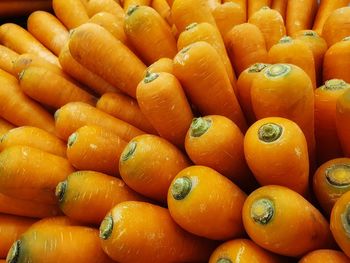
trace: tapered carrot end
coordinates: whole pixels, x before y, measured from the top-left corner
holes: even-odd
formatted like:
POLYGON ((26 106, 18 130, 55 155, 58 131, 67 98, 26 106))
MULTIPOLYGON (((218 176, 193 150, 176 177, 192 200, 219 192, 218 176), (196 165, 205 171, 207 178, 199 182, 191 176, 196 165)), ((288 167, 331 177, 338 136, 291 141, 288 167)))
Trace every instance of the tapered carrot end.
POLYGON ((113 219, 111 215, 107 215, 102 222, 100 226, 100 231, 99 236, 101 239, 106 240, 111 236, 113 230, 113 226, 114 224, 113 219))
POLYGON ((133 141, 131 142, 129 142, 127 146, 125 148, 121 156, 121 160, 123 161, 127 161, 128 160, 133 156, 135 152, 137 147, 137 143, 133 141))
POLYGON ((58 202, 62 202, 64 198, 67 187, 67 182, 65 179, 65 181, 58 183, 58 185, 56 186, 55 193, 56 198, 57 196, 58 202))
POLYGON ((334 164, 326 169, 325 174, 326 180, 327 178, 328 183, 335 187, 339 187, 341 188, 350 186, 350 165, 346 164, 334 164))
POLYGON ((282 134, 283 130, 283 129, 280 125, 273 123, 268 123, 263 125, 259 128, 258 133, 259 140, 264 141, 262 142, 270 143, 275 141, 279 139, 282 134))
POLYGON ((190 135, 193 137, 199 137, 206 133, 207 131, 210 127, 212 123, 210 119, 206 119, 199 117, 198 118, 194 118, 191 124, 190 129, 190 135))
POLYGON ((181 178, 177 178, 171 187, 171 191, 172 197, 176 200, 180 200, 184 199, 188 195, 192 188, 192 182, 190 178, 186 177, 179 177, 181 178))
POLYGON ((254 202, 251 207, 250 214, 251 218, 256 222, 260 224, 265 225, 269 223, 273 217, 274 215, 275 210, 273 202, 271 200, 263 198, 264 199, 259 199, 254 202))
POLYGON ((11 263, 17 263, 19 258, 21 245, 21 241, 19 240, 18 240, 14 242, 9 251, 6 260, 6 262, 11 263))

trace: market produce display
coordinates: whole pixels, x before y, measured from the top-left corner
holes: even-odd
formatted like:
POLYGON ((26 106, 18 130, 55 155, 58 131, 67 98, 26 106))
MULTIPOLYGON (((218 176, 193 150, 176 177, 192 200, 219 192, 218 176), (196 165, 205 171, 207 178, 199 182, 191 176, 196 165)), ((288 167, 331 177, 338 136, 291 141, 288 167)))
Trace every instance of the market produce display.
POLYGON ((199 262, 222 263, 314 263, 323 262, 350 263, 350 0, 58 0, 22 1, 0 1, 0 262, 15 263, 149 263, 191 263, 199 262))

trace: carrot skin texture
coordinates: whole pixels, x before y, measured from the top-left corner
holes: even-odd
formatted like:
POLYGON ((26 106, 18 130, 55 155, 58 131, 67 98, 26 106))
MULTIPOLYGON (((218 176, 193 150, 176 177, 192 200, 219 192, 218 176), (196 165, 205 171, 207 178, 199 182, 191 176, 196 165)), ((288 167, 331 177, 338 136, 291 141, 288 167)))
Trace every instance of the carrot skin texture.
POLYGON ((89 17, 85 8, 83 4, 80 0, 53 0, 52 2, 53 10, 56 16, 69 30, 75 28, 84 23, 88 21, 89 17))
POLYGON ((336 107, 336 124, 338 137, 345 157, 350 157, 350 139, 348 135, 349 135, 350 129, 350 91, 348 90, 342 94, 337 100, 336 107))

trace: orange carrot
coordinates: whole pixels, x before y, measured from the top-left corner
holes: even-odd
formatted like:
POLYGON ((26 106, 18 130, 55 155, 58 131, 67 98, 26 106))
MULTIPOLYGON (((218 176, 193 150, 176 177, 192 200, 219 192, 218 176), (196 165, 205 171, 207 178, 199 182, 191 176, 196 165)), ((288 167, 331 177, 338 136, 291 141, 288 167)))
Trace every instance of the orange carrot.
POLYGON ((133 52, 128 49, 123 43, 116 39, 105 29, 95 24, 87 23, 75 29, 71 35, 69 43, 69 48, 72 56, 81 64, 127 94, 135 98, 137 85, 142 79, 146 67, 133 52))
POLYGON ((279 12, 281 15, 283 19, 283 21, 286 21, 286 14, 288 2, 288 0, 272 0, 272 4, 271 8, 279 12))
POLYGON ((0 152, 6 148, 16 145, 23 145, 30 146, 59 156, 66 157, 66 146, 62 141, 52 134, 46 131, 36 127, 28 126, 19 126, 21 127, 14 128, 10 130, 1 137, 0 144, 0 152))
POLYGON ((196 106, 203 115, 212 115, 210 114, 222 115, 231 119, 239 126, 242 131, 245 131, 246 127, 246 123, 244 117, 233 90, 224 65, 215 49, 209 44, 206 42, 200 41, 192 44, 182 49, 174 58, 174 75, 179 79, 192 103, 196 106))
POLYGON ((56 195, 59 201, 60 208, 68 217, 80 222, 99 225, 102 221, 109 210, 119 203, 132 200, 141 201, 145 199, 133 191, 120 179, 97 172, 89 171, 79 171, 69 175, 65 181, 59 183, 56 188, 56 195))
POLYGON ((329 47, 345 38, 346 37, 350 36, 350 25, 349 21, 350 13, 350 6, 345 7, 339 8, 330 13, 330 14, 325 22, 323 27, 322 34, 323 37, 326 41, 329 47))
POLYGON ((28 31, 45 46, 50 50, 56 55, 58 56, 62 48, 69 38, 69 34, 67 29, 63 25, 55 16, 47 12, 43 11, 35 11, 28 17, 27 24, 28 31))
POLYGON ((144 202, 128 201, 116 205, 107 215, 101 224, 100 229, 100 237, 103 250, 114 260, 118 262, 150 263, 171 262, 207 262, 215 244, 214 242, 192 235, 180 228, 172 219, 167 209, 144 202))
POLYGON ((7 46, 0 45, 0 69, 1 69, 9 73, 14 75, 13 72, 12 66, 12 62, 18 57, 18 54, 14 51, 6 47, 7 46))
POLYGON ((346 157, 350 157, 350 139, 349 135, 350 129, 350 90, 348 90, 342 94, 337 100, 336 107, 336 124, 338 137, 343 151, 346 157))
POLYGON ((89 17, 86 10, 84 5, 83 4, 80 0, 52 0, 52 4, 54 12, 56 16, 68 29, 72 29, 88 21, 89 17))
POLYGON ((15 128, 15 126, 4 119, 0 117, 0 136, 2 136, 10 130, 14 128, 15 128))
POLYGON ((118 21, 119 23, 123 23, 125 14, 123 9, 120 4, 116 1, 112 0, 88 0, 88 2, 86 8, 87 11, 89 16, 91 17, 100 12, 108 12, 114 15, 118 21))
POLYGON ((99 99, 96 104, 97 108, 113 116, 114 117, 126 122, 148 133, 157 134, 157 131, 153 127, 146 117, 142 112, 136 100, 128 96, 121 93, 104 93, 99 99))
POLYGON ((0 4, 0 15, 3 19, 5 17, 12 18, 18 16, 24 16, 29 14, 34 11, 39 10, 43 10, 50 11, 52 7, 51 1, 47 0, 36 0, 32 1, 24 0, 14 0, 9 1, 1 1, 0 4))
POLYGON ((146 76, 146 75, 151 73, 166 72, 171 74, 175 74, 173 72, 173 60, 169 58, 162 58, 153 63, 149 66, 147 68, 144 75, 146 76))
POLYGON ((152 0, 151 3, 151 7, 158 12, 161 17, 170 25, 168 26, 174 26, 171 13, 171 8, 167 2, 166 0, 152 0))
POLYGON ((190 105, 180 83, 174 75, 164 72, 158 73, 151 73, 144 78, 137 87, 136 97, 141 111, 146 117, 157 131, 159 135, 180 148, 184 148, 184 142, 187 130, 192 120, 193 116, 190 105))
POLYGON ((152 1, 150 0, 123 0, 123 7, 126 12, 130 7, 135 6, 150 6, 152 1))
POLYGON ((130 124, 123 121, 119 119, 115 118, 108 114, 90 105, 82 102, 72 102, 68 103, 55 112, 55 123, 57 135, 63 140, 67 140, 70 135, 79 128, 85 125, 97 125, 105 128, 113 132, 114 132, 124 140, 129 141, 136 136, 143 134, 144 132, 138 129, 130 124))
POLYGON ((136 137, 128 143, 121 155, 119 162, 119 172, 125 183, 131 188, 137 192, 145 196, 161 202, 166 203, 168 190, 172 180, 179 171, 180 171, 191 164, 185 155, 173 145, 163 138, 153 135, 146 134, 136 137), (158 168, 162 166, 162 170, 158 168))
POLYGON ((304 255, 298 262, 299 263, 321 263, 325 262, 344 263, 348 263, 350 260, 342 251, 327 249, 318 249, 320 250, 315 250, 304 255))
POLYGON ((272 0, 247 0, 247 18, 250 19, 253 14, 258 11, 263 7, 266 6, 270 7, 272 2, 272 0))
POLYGON ((239 5, 244 12, 244 18, 245 16, 244 22, 248 21, 247 20, 247 9, 248 5, 247 0, 223 0, 222 3, 231 2, 232 2, 239 5))

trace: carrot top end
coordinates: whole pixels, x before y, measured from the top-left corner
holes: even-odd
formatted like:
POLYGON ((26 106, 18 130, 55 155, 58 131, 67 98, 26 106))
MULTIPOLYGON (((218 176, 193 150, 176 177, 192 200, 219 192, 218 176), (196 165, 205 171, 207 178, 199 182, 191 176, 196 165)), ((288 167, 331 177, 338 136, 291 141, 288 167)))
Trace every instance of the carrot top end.
POLYGON ((350 186, 350 164, 336 164, 329 167, 325 170, 325 176, 327 181, 332 187, 341 188, 346 188, 350 186))
POLYGON ((289 43, 290 43, 294 40, 289 36, 283 36, 279 41, 278 43, 282 44, 289 43))
POLYGON ((20 250, 21 245, 21 241, 19 240, 18 240, 14 242, 9 251, 6 260, 6 262, 11 263, 17 263, 18 261, 20 250))
POLYGON ((250 211, 251 217, 255 222, 264 225, 268 224, 270 222, 274 215, 275 210, 273 202, 271 200, 264 198, 256 200, 253 204, 250 211))
POLYGON ((134 141, 132 141, 127 144, 129 145, 127 145, 122 153, 121 157, 121 161, 125 162, 126 161, 130 159, 133 155, 135 152, 137 147, 137 143, 134 141))
POLYGON ((273 142, 279 139, 282 134, 283 129, 280 125, 273 123, 266 123, 259 128, 258 133, 258 139, 264 142, 269 143, 273 142))
POLYGON ((348 37, 346 37, 341 41, 350 41, 350 36, 346 36, 348 37))
POLYGON ((343 80, 341 79, 329 79, 331 80, 327 80, 324 85, 320 87, 321 89, 330 90, 341 90, 346 88, 349 87, 349 84, 343 80))
POLYGON ((139 7, 139 5, 133 5, 129 7, 126 13, 128 16, 132 15, 139 7))
POLYGON ((100 229, 99 237, 104 240, 107 240, 111 235, 113 230, 113 226, 114 224, 113 219, 111 215, 107 215, 103 220, 101 223, 100 227, 99 231, 100 229))
POLYGON ((197 27, 198 23, 197 22, 193 22, 195 23, 192 23, 187 26, 186 26, 185 30, 187 31, 192 29, 193 28, 197 27))
POLYGON ((232 261, 228 258, 220 258, 215 262, 220 263, 232 263, 232 261))
POLYGON ((153 81, 159 77, 159 74, 157 73, 153 73, 147 72, 147 73, 143 81, 145 83, 149 83, 153 81))
POLYGON ((309 31, 305 31, 303 34, 303 36, 306 36, 315 37, 319 36, 317 32, 316 31, 308 30, 309 31))
POLYGON ((193 137, 199 137, 206 133, 209 128, 211 127, 212 123, 213 122, 209 119, 205 119, 201 117, 199 117, 193 119, 190 128, 190 136, 193 137))
POLYGON ((76 142, 78 136, 76 132, 72 133, 69 137, 67 142, 67 146, 70 147, 76 142))
POLYGON ((54 115, 54 119, 56 122, 59 116, 59 113, 60 109, 59 109, 55 111, 54 115))
POLYGON ((261 63, 256 63, 252 65, 248 68, 248 73, 258 73, 262 71, 266 68, 267 68, 269 64, 261 63))
POLYGON ((26 71, 26 69, 23 69, 22 71, 18 73, 18 76, 19 80, 22 80, 26 71))
POLYGON ((192 188, 192 182, 190 178, 186 177, 180 177, 176 179, 172 185, 171 190, 172 197, 176 200, 182 200, 186 198, 186 197, 190 192, 192 188))
POLYGON ((58 202, 62 202, 64 198, 66 191, 67 187, 67 183, 68 184, 66 180, 61 182, 56 186, 55 193, 56 198, 57 196, 58 202))
POLYGON ((268 79, 275 78, 280 78, 288 74, 291 70, 291 66, 286 64, 274 64, 266 69, 265 73, 265 77, 270 78, 268 79))
POLYGON ((344 212, 341 214, 341 218, 340 218, 344 229, 347 236, 350 237, 350 204, 347 204, 347 205, 344 212))

